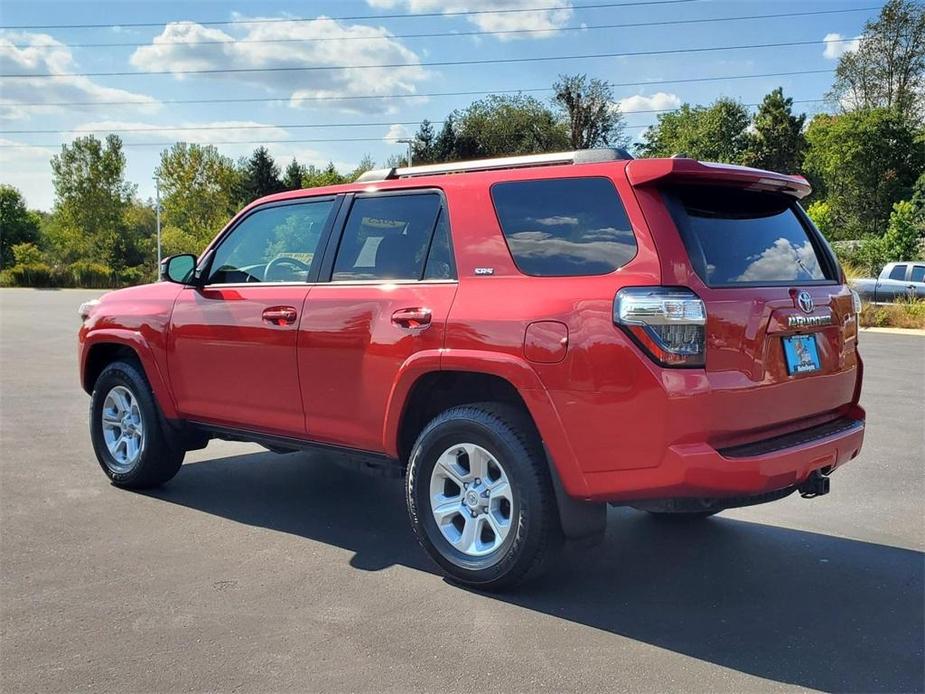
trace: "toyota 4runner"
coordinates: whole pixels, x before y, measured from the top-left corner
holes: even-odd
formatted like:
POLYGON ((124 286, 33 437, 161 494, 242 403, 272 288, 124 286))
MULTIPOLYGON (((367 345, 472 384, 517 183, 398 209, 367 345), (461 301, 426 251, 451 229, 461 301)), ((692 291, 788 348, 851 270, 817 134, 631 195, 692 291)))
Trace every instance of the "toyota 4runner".
POLYGON ((113 292, 81 307, 80 377, 91 398, 90 431, 98 461, 114 484, 132 489, 162 484, 177 474, 186 451, 204 447, 211 437, 257 442, 274 451, 325 449, 404 476, 410 521, 423 548, 446 573, 462 583, 498 590, 538 571, 563 539, 599 540, 605 529, 606 503, 629 505, 664 517, 695 520, 729 508, 777 500, 795 491, 808 498, 828 492, 831 473, 859 453, 866 417, 859 403, 863 366, 857 350, 857 303, 829 247, 797 201, 811 191, 802 177, 681 158, 636 160, 608 149, 372 171, 353 184, 282 193, 257 200, 237 215, 200 256, 176 255, 162 262, 162 282, 113 292))

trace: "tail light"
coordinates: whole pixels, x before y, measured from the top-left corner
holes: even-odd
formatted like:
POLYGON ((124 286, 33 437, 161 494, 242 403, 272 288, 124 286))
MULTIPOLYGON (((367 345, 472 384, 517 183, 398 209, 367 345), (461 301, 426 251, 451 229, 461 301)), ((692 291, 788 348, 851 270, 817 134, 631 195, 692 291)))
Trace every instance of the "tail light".
POLYGON ((862 309, 862 301, 859 293, 853 289, 850 289, 851 293, 852 299, 853 310, 855 314, 860 314, 862 309))
POLYGON ((659 364, 670 367, 703 367, 705 362, 705 335, 706 309, 701 299, 689 289, 664 287, 634 287, 622 289, 617 293, 614 304, 614 322, 623 329, 659 364))

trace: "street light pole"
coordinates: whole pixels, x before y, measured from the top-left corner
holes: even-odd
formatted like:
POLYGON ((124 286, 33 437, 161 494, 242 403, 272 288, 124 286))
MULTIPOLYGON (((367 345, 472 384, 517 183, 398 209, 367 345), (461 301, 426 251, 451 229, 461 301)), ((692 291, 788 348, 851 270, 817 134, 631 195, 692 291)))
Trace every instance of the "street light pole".
POLYGON ((395 140, 396 144, 397 143, 407 144, 408 148, 407 160, 409 168, 412 165, 413 148, 414 138, 403 138, 395 140))

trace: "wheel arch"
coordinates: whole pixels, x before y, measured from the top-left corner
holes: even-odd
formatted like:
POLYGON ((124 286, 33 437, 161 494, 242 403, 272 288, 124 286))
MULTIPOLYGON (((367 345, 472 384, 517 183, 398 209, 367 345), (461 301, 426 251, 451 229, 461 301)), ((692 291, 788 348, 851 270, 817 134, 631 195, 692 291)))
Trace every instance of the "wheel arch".
POLYGON ((397 458, 405 462, 418 435, 432 418, 450 407, 489 400, 513 405, 522 411, 542 443, 555 495, 560 526, 566 538, 595 541, 601 541, 606 527, 607 505, 582 501, 585 479, 575 462, 557 414, 544 388, 519 388, 508 378, 498 373, 455 369, 439 369, 420 374, 408 388, 394 440, 397 458), (560 453, 553 453, 554 445, 560 453))
POLYGON ((587 486, 557 412, 537 374, 526 362, 512 355, 455 350, 432 358, 422 358, 401 372, 392 391, 383 433, 384 447, 389 454, 405 462, 420 431, 439 412, 457 405, 492 400, 510 403, 522 409, 530 420, 546 451, 546 459, 555 488, 561 523, 566 536, 573 538, 600 536, 604 531, 606 505, 585 503, 587 486))
POLYGON ((139 365, 151 388, 154 398, 167 419, 177 419, 178 415, 171 395, 166 382, 149 345, 139 333, 127 330, 110 330, 103 332, 94 332, 86 336, 82 344, 80 373, 82 389, 91 395, 96 380, 109 363, 122 359, 133 360, 139 365))

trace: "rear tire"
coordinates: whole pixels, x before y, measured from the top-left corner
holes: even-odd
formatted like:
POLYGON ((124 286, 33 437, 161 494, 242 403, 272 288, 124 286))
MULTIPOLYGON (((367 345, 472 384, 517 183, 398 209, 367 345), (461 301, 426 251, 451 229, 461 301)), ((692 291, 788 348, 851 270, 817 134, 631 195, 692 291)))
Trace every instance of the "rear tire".
POLYGON ((422 547, 454 581, 485 590, 502 590, 540 572, 562 542, 556 503, 546 458, 532 422, 519 408, 494 402, 455 407, 440 414, 424 428, 412 450, 406 478, 406 497, 411 524, 422 547))
POLYGON ((182 464, 185 452, 179 437, 170 430, 152 395, 149 384, 138 365, 129 361, 117 361, 108 365, 101 373, 94 385, 90 407, 90 434, 95 453, 103 471, 116 486, 133 489, 140 489, 158 486, 173 478, 182 464))

